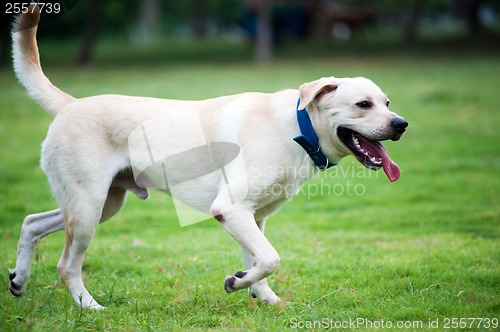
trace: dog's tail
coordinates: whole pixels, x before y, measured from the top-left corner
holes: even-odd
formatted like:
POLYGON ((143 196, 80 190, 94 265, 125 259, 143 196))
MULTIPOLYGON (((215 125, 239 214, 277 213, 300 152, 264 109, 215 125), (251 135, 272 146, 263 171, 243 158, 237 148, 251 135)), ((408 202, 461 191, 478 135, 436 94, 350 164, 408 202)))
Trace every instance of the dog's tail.
POLYGON ((37 26, 40 19, 40 11, 38 5, 31 5, 26 12, 17 17, 13 25, 12 35, 13 45, 13 54, 14 70, 19 81, 26 89, 31 98, 38 102, 43 109, 52 115, 56 115, 65 106, 76 99, 55 87, 44 74, 41 67, 36 39, 37 26))

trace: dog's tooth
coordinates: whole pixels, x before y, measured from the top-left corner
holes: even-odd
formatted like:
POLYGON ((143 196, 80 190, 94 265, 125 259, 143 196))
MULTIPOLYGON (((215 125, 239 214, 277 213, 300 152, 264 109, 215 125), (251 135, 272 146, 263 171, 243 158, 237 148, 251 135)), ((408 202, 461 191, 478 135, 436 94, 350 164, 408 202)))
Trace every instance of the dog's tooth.
POLYGON ((357 145, 355 146, 359 146, 359 142, 358 138, 354 135, 352 136, 354 143, 357 145))

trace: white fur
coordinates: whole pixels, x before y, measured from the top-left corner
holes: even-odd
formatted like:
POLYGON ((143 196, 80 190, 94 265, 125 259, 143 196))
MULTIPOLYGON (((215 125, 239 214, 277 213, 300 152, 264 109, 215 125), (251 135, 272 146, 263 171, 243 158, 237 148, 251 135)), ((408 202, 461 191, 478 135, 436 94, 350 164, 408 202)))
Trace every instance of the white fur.
MULTIPOLYGON (((97 226, 120 210, 125 200, 126 190, 132 190, 139 198, 147 198, 147 190, 136 185, 131 173, 119 173, 131 166, 127 142, 133 130, 169 111, 171 123, 182 123, 183 110, 198 108, 201 112, 200 119, 207 142, 236 142, 240 147, 246 169, 246 176, 239 184, 247 186, 245 197, 235 202, 231 201, 220 175, 213 175, 180 192, 180 199, 196 208, 210 213, 220 219, 220 225, 241 245, 246 265, 245 276, 230 275, 224 283, 228 292, 251 287, 251 293, 266 303, 277 303, 280 299, 268 286, 266 279, 278 266, 280 258, 263 233, 266 218, 277 210, 298 191, 300 185, 316 174, 316 168, 304 151, 292 138, 300 134, 295 113, 297 98, 301 96, 303 107, 307 106, 323 151, 331 162, 336 163, 350 153, 336 135, 336 128, 341 125, 353 128, 372 139, 387 139, 390 135, 390 121, 397 116, 386 108, 387 98, 375 84, 364 78, 341 78, 328 77, 305 84, 298 90, 286 90, 270 94, 246 93, 199 101, 184 101, 114 95, 105 95, 76 99, 54 87, 43 74, 38 59, 35 37, 36 28, 13 33, 15 70, 20 81, 39 104, 55 116, 43 145, 41 163, 59 205, 58 210, 29 216, 24 221, 19 242, 16 268, 12 270, 10 290, 19 297, 26 289, 34 247, 37 240, 58 230, 66 229, 66 244, 58 266, 59 275, 77 304, 96 309, 102 308, 85 288, 81 275, 83 257, 92 239, 97 226), (354 104, 367 98, 373 101, 374 108, 368 112, 363 112, 354 104), (276 186, 296 188, 293 192, 274 192, 267 189, 276 186), (330 93, 320 94, 326 87, 335 87, 330 93)), ((169 133, 155 132, 161 136, 169 133)))

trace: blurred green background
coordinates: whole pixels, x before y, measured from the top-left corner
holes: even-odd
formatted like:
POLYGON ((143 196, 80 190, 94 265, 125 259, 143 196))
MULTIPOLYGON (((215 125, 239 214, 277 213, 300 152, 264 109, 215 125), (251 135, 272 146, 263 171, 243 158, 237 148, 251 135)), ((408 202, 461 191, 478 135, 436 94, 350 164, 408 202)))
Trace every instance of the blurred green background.
MULTIPOLYGON (((110 62, 127 58, 135 63, 162 64, 173 57, 185 61, 235 61, 254 60, 261 63, 267 63, 288 56, 304 57, 322 55, 338 55, 347 52, 366 54, 372 52, 405 53, 437 51, 449 52, 472 51, 499 51, 499 24, 500 2, 493 0, 410 0, 406 1, 386 0, 346 0, 342 1, 314 0, 263 1, 259 0, 210 0, 164 1, 156 0, 90 1, 65 0, 61 1, 46 1, 61 4, 61 11, 58 15, 47 14, 43 16, 38 39, 70 43, 70 47, 61 49, 54 57, 44 53, 45 62, 66 63, 87 65, 105 60, 105 56, 100 57, 99 50, 103 43, 116 51, 106 59, 110 62), (190 44, 190 48, 180 50, 169 46, 181 43, 190 44)), ((3 67, 8 63, 9 45, 9 25, 14 15, 2 13, 1 63, 3 67)))

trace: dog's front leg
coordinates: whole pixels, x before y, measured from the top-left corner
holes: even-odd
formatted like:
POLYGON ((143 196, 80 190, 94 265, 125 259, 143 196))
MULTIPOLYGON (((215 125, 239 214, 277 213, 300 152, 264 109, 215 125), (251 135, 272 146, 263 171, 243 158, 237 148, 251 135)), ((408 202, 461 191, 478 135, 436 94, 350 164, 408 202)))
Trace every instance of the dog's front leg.
MULTIPOLYGON (((263 278, 251 286, 249 290, 251 295, 255 298, 259 299, 266 304, 275 304, 281 301, 280 299, 273 291, 268 285, 267 278, 263 278)), ((247 270, 251 269, 255 265, 256 261, 255 257, 244 248, 242 247, 243 256, 247 270)), ((262 233, 264 233, 265 223, 265 219, 257 222, 257 224, 262 233)))
MULTIPOLYGON (((219 222, 222 227, 238 242, 245 251, 253 257, 250 269, 247 265, 247 270, 237 272, 233 275, 227 276, 224 285, 225 290, 229 293, 252 286, 275 271, 279 264, 280 259, 276 251, 258 227, 252 212, 240 206, 229 205, 231 206, 224 208, 212 208, 212 212, 214 216, 219 222)), ((277 302, 275 298, 273 303, 277 302)))

